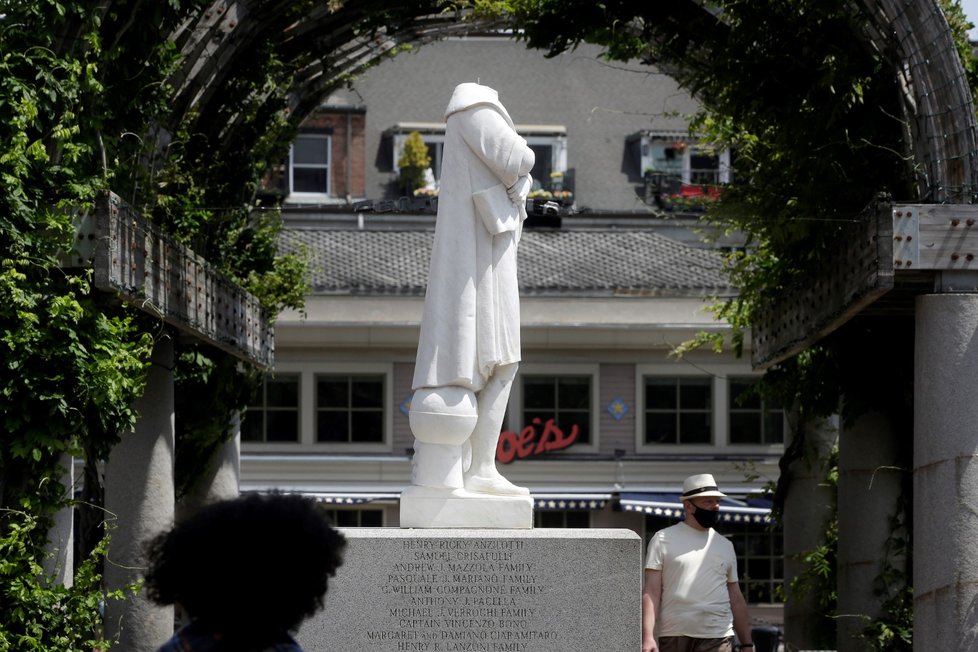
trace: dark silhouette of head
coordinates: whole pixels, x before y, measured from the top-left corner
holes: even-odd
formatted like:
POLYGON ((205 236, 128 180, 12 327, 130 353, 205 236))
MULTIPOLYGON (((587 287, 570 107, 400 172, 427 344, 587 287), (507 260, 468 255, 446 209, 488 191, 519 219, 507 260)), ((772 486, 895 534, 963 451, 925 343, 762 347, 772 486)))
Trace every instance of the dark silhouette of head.
POLYGON ((179 604, 195 622, 220 635, 227 643, 247 643, 241 649, 261 648, 280 638, 322 607, 329 580, 341 564, 346 541, 342 534, 331 527, 326 515, 313 500, 297 495, 271 494, 252 494, 209 505, 149 542, 146 587, 149 598, 160 604, 179 604))

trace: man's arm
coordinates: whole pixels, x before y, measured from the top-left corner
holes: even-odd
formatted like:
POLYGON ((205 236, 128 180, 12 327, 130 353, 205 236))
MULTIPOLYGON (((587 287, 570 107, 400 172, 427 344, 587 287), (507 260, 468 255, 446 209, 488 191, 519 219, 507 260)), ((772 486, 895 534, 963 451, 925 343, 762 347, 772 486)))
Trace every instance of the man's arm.
POLYGON ((749 650, 753 647, 752 636, 749 621, 748 610, 746 601, 742 593, 738 582, 728 582, 727 585, 733 619, 734 628, 738 641, 742 646, 747 645, 749 650))
POLYGON ((658 652, 658 647, 655 638, 654 632, 657 613, 660 605, 662 592, 662 570, 645 569, 644 578, 644 586, 642 596, 642 652, 658 652))

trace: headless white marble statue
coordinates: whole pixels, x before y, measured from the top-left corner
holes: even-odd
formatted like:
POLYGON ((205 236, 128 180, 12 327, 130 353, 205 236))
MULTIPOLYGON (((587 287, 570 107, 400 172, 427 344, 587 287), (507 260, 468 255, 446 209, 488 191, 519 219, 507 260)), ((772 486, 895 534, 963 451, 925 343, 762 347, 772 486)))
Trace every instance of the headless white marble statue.
POLYGON ((446 128, 437 217, 413 386, 415 393, 409 415, 416 440, 412 479, 413 495, 449 495, 457 498, 487 496, 528 497, 528 490, 511 484, 498 470, 495 461, 496 448, 520 356, 520 317, 516 262, 534 154, 516 132, 512 120, 493 89, 472 82, 457 85, 446 111, 446 128))

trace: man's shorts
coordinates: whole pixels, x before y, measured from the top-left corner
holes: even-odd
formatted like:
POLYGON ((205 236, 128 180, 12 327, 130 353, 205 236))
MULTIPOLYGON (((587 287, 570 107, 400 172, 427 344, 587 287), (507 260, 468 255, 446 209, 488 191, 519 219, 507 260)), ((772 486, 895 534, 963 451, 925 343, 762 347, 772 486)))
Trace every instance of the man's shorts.
POLYGON ((729 637, 725 638, 695 638, 683 636, 668 636, 659 638, 659 652, 733 652, 733 639, 729 637))

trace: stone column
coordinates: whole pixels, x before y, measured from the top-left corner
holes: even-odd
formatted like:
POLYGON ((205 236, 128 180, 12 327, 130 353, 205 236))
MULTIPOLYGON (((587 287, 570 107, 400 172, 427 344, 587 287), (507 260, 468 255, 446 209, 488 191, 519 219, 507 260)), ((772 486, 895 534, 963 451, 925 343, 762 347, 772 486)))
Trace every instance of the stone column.
POLYGON ((839 527, 837 578, 838 601, 837 652, 862 652, 866 646, 858 637, 868 622, 881 614, 880 600, 873 594, 875 581, 882 569, 886 540, 890 535, 890 519, 896 512, 901 489, 901 475, 904 471, 898 468, 898 446, 890 418, 878 412, 866 412, 849 427, 842 425, 839 442, 838 515, 839 527))
POLYGON ((232 418, 231 429, 234 435, 216 451, 209 462, 204 476, 195 484, 194 489, 181 499, 177 509, 179 519, 187 518, 204 506, 211 503, 234 498, 239 495, 240 473, 240 414, 235 413, 232 418))
POLYGON ((978 649, 978 511, 978 362, 978 294, 943 294, 921 296, 916 299, 915 352, 914 455, 914 649, 962 651, 978 649))
POLYGON ((791 435, 802 437, 800 458, 794 460, 787 470, 788 487, 783 510, 783 528, 786 602, 784 606, 784 641, 794 649, 835 649, 834 631, 827 631, 827 621, 818 605, 818 597, 815 592, 808 590, 792 592, 790 582, 807 569, 802 558, 824 543, 825 524, 836 515, 834 489, 828 485, 826 477, 832 450, 838 443, 838 420, 834 417, 805 425, 803 433, 791 435))
MULTIPOLYGON (((74 559, 74 526, 73 521, 74 509, 69 506, 60 510, 55 514, 53 523, 48 533, 48 542, 46 549, 51 555, 44 560, 43 565, 45 575, 53 578, 55 582, 69 587, 73 585, 74 559)), ((65 494, 70 498, 74 488, 74 460, 71 455, 63 454, 60 462, 63 468, 63 473, 61 480, 65 494)))
MULTIPOLYGON (((121 442, 113 449, 105 468, 105 502, 107 527, 111 529, 111 542, 105 566, 105 583, 109 589, 117 589, 141 578, 144 567, 143 544, 149 539, 172 525, 174 514, 174 431, 173 344, 168 338, 158 342, 154 350, 145 394, 133 405, 139 416, 133 433, 123 433, 121 442)), ((106 606, 105 621, 107 636, 118 637, 118 643, 113 649, 129 652, 153 652, 172 635, 174 619, 172 607, 157 607, 141 594, 123 601, 109 601, 106 606)))

